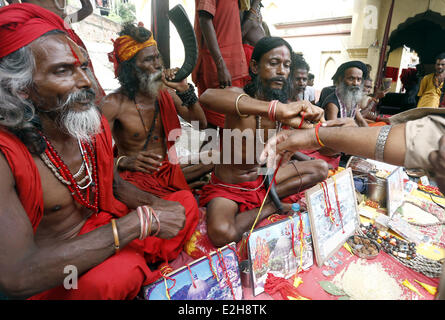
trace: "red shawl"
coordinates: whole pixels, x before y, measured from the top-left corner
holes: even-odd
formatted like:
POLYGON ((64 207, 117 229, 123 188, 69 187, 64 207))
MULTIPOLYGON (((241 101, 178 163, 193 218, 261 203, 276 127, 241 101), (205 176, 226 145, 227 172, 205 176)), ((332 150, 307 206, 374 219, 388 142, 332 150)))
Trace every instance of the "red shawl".
MULTIPOLYGON (((44 205, 43 202, 43 194, 40 175, 33 158, 24 144, 14 135, 4 130, 0 130, 0 150, 4 155, 8 162, 15 180, 16 188, 19 198, 27 214, 35 232, 43 216, 44 205)), ((112 188, 113 184, 113 163, 112 142, 110 129, 108 123, 104 117, 102 117, 102 132, 96 136, 96 148, 100 194, 99 205, 101 211, 111 212, 118 217, 120 217, 128 213, 128 208, 114 197, 112 188)), ((100 226, 101 220, 99 218, 96 224, 100 226)), ((88 227, 88 231, 93 230, 88 227)), ((98 217, 103 216, 99 213, 98 217)))

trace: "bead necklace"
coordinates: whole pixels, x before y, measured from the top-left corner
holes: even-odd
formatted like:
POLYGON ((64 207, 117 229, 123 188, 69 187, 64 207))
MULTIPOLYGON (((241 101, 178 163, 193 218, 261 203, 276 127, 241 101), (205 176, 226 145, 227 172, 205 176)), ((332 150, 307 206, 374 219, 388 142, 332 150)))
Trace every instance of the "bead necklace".
MULTIPOLYGON (((262 129, 261 120, 261 116, 258 115, 254 118, 256 118, 256 129, 258 130, 262 129)), ((275 126, 277 129, 277 133, 281 131, 281 126, 282 126, 281 122, 277 121, 276 122, 276 126, 275 126)), ((260 141, 264 146, 265 142, 262 138, 260 133, 258 136, 258 137, 260 141)))
MULTIPOLYGON (((86 167, 90 181, 86 186, 80 187, 78 183, 68 168, 50 142, 41 132, 41 135, 45 140, 47 147, 45 151, 45 154, 49 161, 46 161, 45 164, 51 163, 57 170, 56 177, 66 185, 70 191, 75 201, 84 206, 92 210, 97 214, 99 211, 98 201, 99 203, 99 188, 97 174, 97 166, 95 154, 89 143, 84 143, 78 139, 79 146, 81 150, 82 157, 86 164, 86 167), (93 204, 90 203, 90 190, 94 195, 93 204), (80 190, 86 189, 85 197, 80 190), (91 173, 89 169, 90 165, 92 169, 91 173)), ((56 169, 54 171, 51 165, 50 169, 55 173, 56 169)))

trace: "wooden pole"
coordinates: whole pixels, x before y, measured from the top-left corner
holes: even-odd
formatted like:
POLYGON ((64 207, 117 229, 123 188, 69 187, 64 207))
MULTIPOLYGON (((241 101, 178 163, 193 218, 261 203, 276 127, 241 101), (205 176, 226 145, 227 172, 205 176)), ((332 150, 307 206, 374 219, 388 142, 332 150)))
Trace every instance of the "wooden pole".
POLYGON ((395 0, 392 0, 385 28, 384 35, 381 48, 379 62, 376 79, 375 84, 375 88, 377 88, 381 87, 385 65, 385 59, 388 41, 389 33, 390 28, 392 19, 395 0))
POLYGON ((151 5, 151 30, 157 43, 158 49, 162 56, 165 68, 170 68, 170 34, 168 14, 169 8, 169 0, 152 0, 151 5))

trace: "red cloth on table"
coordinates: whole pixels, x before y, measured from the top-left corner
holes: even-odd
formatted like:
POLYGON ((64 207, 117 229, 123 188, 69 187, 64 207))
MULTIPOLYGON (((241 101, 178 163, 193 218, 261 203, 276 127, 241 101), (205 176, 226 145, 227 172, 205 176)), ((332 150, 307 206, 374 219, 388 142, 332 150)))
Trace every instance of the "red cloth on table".
MULTIPOLYGON (((264 184, 260 188, 259 186, 263 183, 264 176, 259 176, 256 180, 235 184, 226 183, 217 178, 212 172, 210 182, 202 188, 199 203, 199 207, 205 207, 213 198, 222 197, 237 202, 239 207, 239 213, 260 207, 263 201, 267 191, 264 184), (258 187, 260 189, 253 191, 249 191, 237 189, 238 188, 254 189, 258 187), (217 184, 224 184, 230 187, 227 187, 217 184)), ((281 201, 288 203, 296 203, 302 198, 303 192, 298 193, 285 198, 281 201)))
MULTIPOLYGON (((151 283, 160 277, 159 271, 153 272, 148 268, 146 260, 150 262, 172 260, 180 253, 186 240, 193 232, 195 227, 194 222, 199 218, 189 214, 185 228, 175 237, 169 240, 150 237, 142 241, 136 239, 122 249, 120 253, 110 257, 100 264, 81 275, 78 280, 78 290, 67 290, 60 286, 35 295, 30 299, 131 299, 135 297, 142 286, 151 283)), ((36 231, 43 216, 44 207, 42 186, 39 172, 31 155, 24 144, 15 136, 4 130, 0 130, 0 149, 8 162, 15 180, 17 193, 34 231, 36 231)), ((96 136, 96 152, 98 172, 98 183, 100 191, 99 206, 101 211, 97 215, 93 214, 84 224, 78 236, 89 232, 110 222, 111 217, 118 218, 130 212, 126 205, 115 198, 113 194, 113 157, 111 131, 106 120, 103 116, 102 121, 102 132, 96 136)), ((164 198, 168 200, 186 202, 190 204, 189 208, 197 208, 196 202, 191 194, 184 192, 178 192, 164 198)))
MULTIPOLYGON (((242 44, 241 27, 239 15, 238 0, 226 0, 222 1, 214 0, 195 0, 195 17, 194 28, 197 40, 199 52, 197 64, 192 74, 192 79, 198 88, 198 92, 200 96, 207 88, 218 88, 219 84, 216 66, 210 53, 204 41, 199 21, 199 11, 205 11, 213 16, 212 22, 214 27, 220 51, 229 72, 232 78, 232 86, 242 87, 244 77, 248 75, 248 70, 245 55, 242 44)), ((208 122, 220 127, 224 127, 224 115, 210 110, 203 106, 208 122)))

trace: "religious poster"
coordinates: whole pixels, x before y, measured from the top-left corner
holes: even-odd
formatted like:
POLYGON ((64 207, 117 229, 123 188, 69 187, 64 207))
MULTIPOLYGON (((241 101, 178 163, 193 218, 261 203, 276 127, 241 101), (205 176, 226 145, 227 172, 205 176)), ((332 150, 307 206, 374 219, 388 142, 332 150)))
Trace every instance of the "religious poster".
POLYGON ((152 284, 148 285, 143 288, 143 292, 145 300, 242 300, 243 295, 239 267, 239 263, 235 243, 232 243, 215 251, 180 268, 164 276, 152 284))
POLYGON ((403 167, 398 167, 386 178, 387 182, 387 214, 390 218, 398 208, 403 204, 404 200, 404 194, 403 171, 403 167))
POLYGON ((320 267, 345 243, 347 238, 354 234, 360 223, 355 190, 351 167, 305 191, 311 228, 312 238, 317 265, 320 267))
POLYGON ((276 277, 288 278, 295 274, 298 270, 305 270, 313 265, 313 253, 310 224, 307 212, 299 214, 295 214, 287 219, 282 220, 254 230, 248 239, 248 251, 251 274, 253 294, 255 296, 264 292, 264 287, 268 273, 272 273, 276 277))

